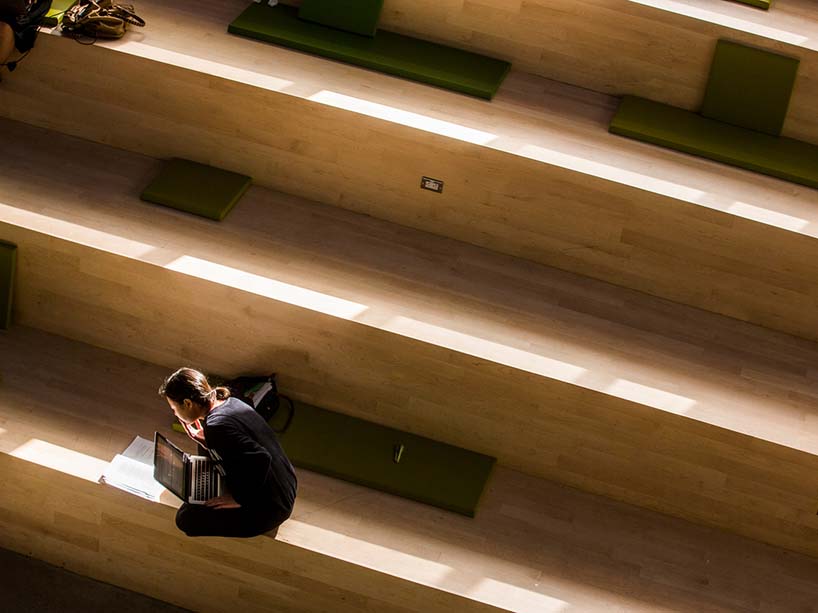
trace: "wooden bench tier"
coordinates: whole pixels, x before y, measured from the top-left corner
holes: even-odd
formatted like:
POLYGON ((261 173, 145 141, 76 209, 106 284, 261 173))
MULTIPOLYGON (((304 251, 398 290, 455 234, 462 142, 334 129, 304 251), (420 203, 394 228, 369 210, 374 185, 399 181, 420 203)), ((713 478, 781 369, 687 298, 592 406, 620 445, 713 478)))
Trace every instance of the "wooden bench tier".
POLYGON ((730 0, 733 1, 738 2, 749 6, 753 6, 757 8, 761 8, 765 10, 769 10, 772 0, 730 0))
POLYGON ((812 0, 778 0, 769 12, 718 0, 484 0, 466 3, 461 0, 385 0, 380 22, 380 27, 444 42, 455 41, 465 49, 492 54, 512 62, 515 69, 601 92, 636 95, 691 110, 699 108, 716 40, 724 38, 802 58, 801 72, 785 130, 785 136, 818 144, 818 115, 815 111, 815 101, 818 97, 818 5, 812 0))
POLYGON ((282 386, 297 399, 498 457, 501 465, 801 551, 816 553, 818 482, 818 399, 815 388, 818 347, 814 343, 465 244, 255 187, 250 189, 225 222, 218 223, 139 201, 138 192, 155 170, 156 160, 4 120, 0 153, 8 161, 0 173, 0 237, 20 245, 15 320, 171 368, 187 363, 227 375, 271 367, 281 373, 282 386), (104 167, 89 165, 86 160, 106 160, 104 167))
POLYGON ((258 184, 490 248, 808 338, 818 339, 818 263, 816 190, 626 140, 606 133, 617 100, 520 73, 512 73, 492 104, 230 35, 223 30, 235 2, 147 2, 140 5, 152 27, 108 46, 83 46, 59 37, 44 36, 22 69, 4 82, 0 110, 3 115, 160 158, 185 157, 253 176, 258 184), (442 195, 419 189, 421 175, 445 181, 442 195))
POLYGON ((503 468, 496 470, 483 504, 474 520, 299 470, 299 494, 293 516, 274 534, 247 540, 184 537, 174 526, 175 498, 155 504, 95 482, 105 464, 137 434, 147 438, 156 428, 192 451, 191 442, 169 430, 171 414, 154 390, 168 369, 22 326, 0 333, 0 488, 0 545, 81 573, 204 613, 241 610, 251 613, 309 611, 405 613, 411 611, 502 611, 538 612, 623 610, 636 613, 664 611, 771 612, 811 611, 818 597, 818 560, 568 488, 503 468))
MULTIPOLYGON (((806 66, 805 80, 800 85, 787 126, 787 136, 818 143, 818 121, 813 102, 818 96, 818 8, 812 0, 786 0, 776 3, 775 10, 764 12, 717 0, 543 0, 521 3, 517 0, 482 0, 478 3, 459 0, 385 0, 380 20, 381 27, 452 44, 477 52, 496 54, 514 63, 515 69, 610 94, 629 93, 689 109, 699 107, 715 41, 722 37, 800 57, 806 66)), ((298 0, 283 0, 288 4, 299 4, 298 0)))
POLYGON ((696 113, 641 98, 625 96, 608 130, 612 133, 759 172, 818 189, 818 146, 782 137, 778 137, 708 118, 696 113))
MULTIPOLYGON (((281 4, 274 6, 252 2, 228 27, 229 33, 286 47, 393 75, 490 100, 496 92, 511 67, 507 62, 444 45, 381 30, 371 36, 362 36, 359 32, 331 27, 324 23, 317 23, 319 15, 313 15, 313 19, 302 19, 302 10, 281 4)), ((333 9, 341 14, 346 11, 333 9)))

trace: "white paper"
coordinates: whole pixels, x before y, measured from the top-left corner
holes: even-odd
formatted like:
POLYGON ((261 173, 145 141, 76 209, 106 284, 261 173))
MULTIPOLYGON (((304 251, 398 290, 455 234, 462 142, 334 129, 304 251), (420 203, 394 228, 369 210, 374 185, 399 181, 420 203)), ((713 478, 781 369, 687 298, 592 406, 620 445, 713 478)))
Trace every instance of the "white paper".
POLYGON ((124 456, 149 465, 152 467, 154 462, 154 445, 153 441, 137 436, 122 454, 124 456))
POLYGON ((250 397, 254 407, 258 407, 259 402, 263 399, 266 394, 272 389, 272 385, 269 381, 262 384, 259 389, 253 392, 250 397))
POLYGON ((153 466, 121 454, 118 454, 109 465, 101 477, 101 481, 149 500, 157 501, 165 488, 153 478, 153 466))

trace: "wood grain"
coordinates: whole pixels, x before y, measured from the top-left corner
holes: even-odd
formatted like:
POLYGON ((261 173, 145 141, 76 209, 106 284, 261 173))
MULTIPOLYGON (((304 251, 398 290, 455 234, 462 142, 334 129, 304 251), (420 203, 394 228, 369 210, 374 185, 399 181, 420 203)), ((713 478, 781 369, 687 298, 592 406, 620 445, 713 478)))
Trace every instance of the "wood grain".
POLYGON ((25 67, 3 85, 0 114, 156 157, 183 156, 249 174, 262 185, 575 272, 808 338, 818 339, 815 237, 818 230, 815 190, 609 135, 605 129, 615 104, 614 99, 518 72, 512 74, 492 104, 225 34, 223 23, 239 7, 226 3, 155 3, 150 0, 141 7, 152 27, 104 48, 88 48, 57 37, 43 37, 25 67), (443 195, 422 191, 418 187, 423 174, 446 182, 443 195))
POLYGON ((299 471, 299 493, 293 516, 275 535, 250 539, 186 538, 173 526, 174 507, 142 500, 110 487, 70 475, 71 461, 47 468, 50 459, 21 451, 33 436, 56 447, 107 461, 137 434, 147 436, 156 428, 186 447, 190 444, 169 428, 171 415, 154 391, 167 369, 18 325, 0 336, 0 488, 0 544, 78 572, 198 611, 320 611, 324 612, 497 611, 622 610, 632 612, 815 612, 818 599, 818 560, 568 488, 504 468, 495 470, 474 520, 304 471, 299 471), (29 429, 32 415, 42 420, 35 433, 29 429))
POLYGON ((380 27, 457 45, 476 51, 496 54, 513 63, 514 69, 614 95, 632 94, 694 110, 700 107, 716 41, 723 38, 801 59, 799 74, 785 128, 786 135, 818 144, 818 121, 814 102, 818 97, 818 8, 811 0, 782 0, 768 12, 711 0, 385 0, 380 27))
MULTIPOLYGON (((185 363, 228 375, 260 369, 279 371, 283 387, 295 398, 496 456, 507 467, 813 554, 813 540, 802 538, 818 529, 818 440, 814 366, 818 349, 814 343, 355 214, 253 187, 222 225, 138 201, 136 193, 157 164, 153 160, 35 129, 5 124, 27 134, 25 152, 10 160, 0 186, 10 204, 0 205, 0 237, 19 244, 20 264, 15 312, 17 321, 171 368, 185 363), (105 167, 87 167, 87 159, 106 159, 105 167), (60 163, 63 173, 49 171, 60 163)), ((44 427, 41 416, 27 415, 29 433, 44 427)))

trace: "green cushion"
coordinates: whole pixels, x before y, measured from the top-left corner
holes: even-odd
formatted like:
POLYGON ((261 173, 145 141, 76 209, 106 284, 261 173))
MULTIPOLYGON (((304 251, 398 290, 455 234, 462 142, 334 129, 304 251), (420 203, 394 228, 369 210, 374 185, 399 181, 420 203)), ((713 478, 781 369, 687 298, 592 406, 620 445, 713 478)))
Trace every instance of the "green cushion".
MULTIPOLYGON (((494 458, 422 437, 302 403, 295 402, 295 417, 286 431, 278 436, 283 448, 294 465, 473 517, 481 494, 495 462, 494 458), (396 451, 402 445, 400 461, 394 462, 396 451)), ((287 406, 284 402, 270 425, 275 426, 286 417, 287 406)))
POLYGON ((798 67, 799 60, 727 41, 719 40, 717 45, 701 110, 702 116, 774 135, 779 135, 784 123, 798 67))
POLYGON ((0 329, 7 329, 11 323, 11 315, 13 298, 14 280, 16 268, 17 249, 16 245, 2 241, 0 241, 0 329))
POLYGON ((43 18, 42 25, 46 27, 55 27, 60 23, 65 12, 79 1, 77 0, 52 0, 50 8, 45 17, 43 18))
POLYGON ((346 31, 369 36, 375 36, 378 21, 383 4, 383 0, 303 0, 298 15, 302 19, 314 22, 346 31))
POLYGON ((626 96, 622 101, 609 127, 610 132, 748 169, 812 187, 818 188, 818 146, 792 139, 772 136, 758 132, 737 127, 704 117, 698 114, 671 106, 636 97, 626 96))
POLYGON ((772 0, 732 0, 732 1, 741 3, 760 8, 767 10, 771 7, 772 0))
POLYGON ((273 7, 263 4, 252 3, 227 29, 231 33, 278 44, 315 54, 479 97, 490 99, 496 92, 510 68, 507 62, 381 30, 373 39, 298 19, 296 8, 280 4, 273 7))
POLYGON ((247 176, 183 159, 175 158, 165 162, 159 174, 145 189, 141 195, 142 199, 212 219, 221 221, 238 201, 251 184, 252 179, 247 176))

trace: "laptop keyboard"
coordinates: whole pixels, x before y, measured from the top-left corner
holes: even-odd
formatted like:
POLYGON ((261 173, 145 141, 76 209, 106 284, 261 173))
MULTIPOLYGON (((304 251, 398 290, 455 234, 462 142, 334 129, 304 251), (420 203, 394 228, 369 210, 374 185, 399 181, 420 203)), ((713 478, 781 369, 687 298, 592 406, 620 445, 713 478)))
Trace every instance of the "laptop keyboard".
POLYGON ((191 500, 198 502, 203 502, 218 495, 218 478, 214 473, 214 478, 211 478, 210 462, 207 460, 193 460, 191 486, 192 491, 191 500))

